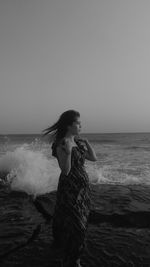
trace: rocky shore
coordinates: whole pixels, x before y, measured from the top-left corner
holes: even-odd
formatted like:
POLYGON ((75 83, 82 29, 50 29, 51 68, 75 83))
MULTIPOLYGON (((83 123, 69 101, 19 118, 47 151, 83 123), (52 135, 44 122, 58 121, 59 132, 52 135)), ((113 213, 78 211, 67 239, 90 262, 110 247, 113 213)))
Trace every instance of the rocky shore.
MULTIPOLYGON (((92 201, 87 234, 86 247, 81 259, 82 265, 88 267, 141 267, 150 267, 150 187, 139 185, 113 185, 104 184, 100 185, 91 185, 91 197, 92 201)), ((52 237, 51 225, 56 195, 56 191, 33 199, 24 193, 9 191, 1 194, 0 201, 1 208, 0 231, 0 267, 14 267, 18 266, 27 267, 52 267, 61 266, 61 256, 59 252, 51 249, 52 237)))

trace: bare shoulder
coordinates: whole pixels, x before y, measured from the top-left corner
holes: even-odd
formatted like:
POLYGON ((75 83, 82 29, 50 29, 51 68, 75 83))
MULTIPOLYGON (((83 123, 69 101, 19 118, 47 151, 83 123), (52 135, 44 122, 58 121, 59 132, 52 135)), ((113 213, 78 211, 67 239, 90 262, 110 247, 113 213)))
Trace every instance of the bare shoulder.
POLYGON ((65 151, 65 146, 66 142, 65 138, 64 138, 60 140, 57 146, 57 152, 60 153, 64 153, 65 151))

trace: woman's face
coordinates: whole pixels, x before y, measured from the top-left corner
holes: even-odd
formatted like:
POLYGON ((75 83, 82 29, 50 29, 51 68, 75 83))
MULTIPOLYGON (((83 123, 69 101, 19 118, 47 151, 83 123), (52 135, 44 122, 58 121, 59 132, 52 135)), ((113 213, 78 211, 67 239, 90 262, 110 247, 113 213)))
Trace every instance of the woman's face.
POLYGON ((77 117, 76 119, 71 126, 68 127, 69 132, 73 135, 79 135, 81 131, 81 124, 80 117, 77 117))

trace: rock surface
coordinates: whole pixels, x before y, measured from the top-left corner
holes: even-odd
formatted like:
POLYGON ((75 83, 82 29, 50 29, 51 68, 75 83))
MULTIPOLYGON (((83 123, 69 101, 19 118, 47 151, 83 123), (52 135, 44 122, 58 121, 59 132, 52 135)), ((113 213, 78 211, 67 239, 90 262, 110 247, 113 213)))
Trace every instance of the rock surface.
MULTIPOLYGON (((92 198, 91 211, 89 219, 89 224, 87 234, 87 245, 81 259, 82 265, 88 267, 128 267, 132 266, 139 267, 150 267, 150 187, 138 185, 123 186, 119 185, 105 185, 92 185, 91 198, 92 198)), ((56 195, 54 192, 38 197, 35 201, 25 194, 15 192, 11 192, 0 198, 1 207, 0 234, 0 267, 14 267, 18 266, 27 267, 46 267, 50 266, 52 267, 61 266, 61 256, 59 252, 55 252, 51 249, 52 237, 51 225, 56 195), (8 204, 10 208, 8 210, 8 204)))

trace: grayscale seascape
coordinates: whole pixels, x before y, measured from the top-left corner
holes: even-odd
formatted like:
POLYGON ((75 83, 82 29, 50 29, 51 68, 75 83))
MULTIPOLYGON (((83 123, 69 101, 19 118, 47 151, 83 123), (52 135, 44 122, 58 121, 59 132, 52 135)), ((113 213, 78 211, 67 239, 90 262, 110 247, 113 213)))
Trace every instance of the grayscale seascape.
MULTIPOLYGON (((89 175, 91 187, 91 197, 92 201, 87 234, 87 239, 85 251, 81 259, 82 264, 87 267, 106 266, 136 266, 150 266, 150 258, 149 254, 150 248, 150 133, 129 134, 88 134, 84 135, 90 140, 98 156, 98 161, 94 163, 86 161, 86 168, 89 175)), ((56 159, 51 156, 50 144, 39 135, 10 135, 6 136, 2 135, 0 139, 0 212, 1 216, 0 221, 0 254, 1 266, 21 266, 25 267, 40 266, 61 266, 61 254, 55 252, 51 249, 52 237, 51 225, 55 200, 55 195, 60 171, 59 170, 56 159)))

